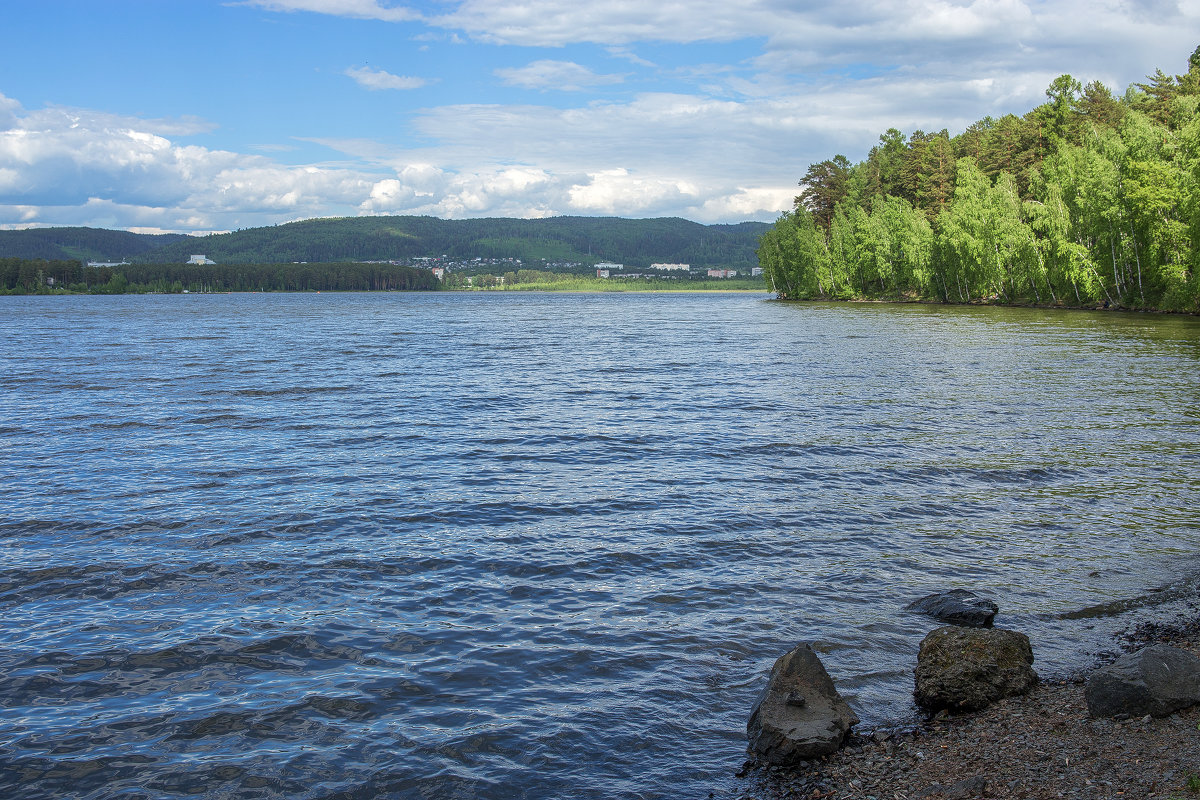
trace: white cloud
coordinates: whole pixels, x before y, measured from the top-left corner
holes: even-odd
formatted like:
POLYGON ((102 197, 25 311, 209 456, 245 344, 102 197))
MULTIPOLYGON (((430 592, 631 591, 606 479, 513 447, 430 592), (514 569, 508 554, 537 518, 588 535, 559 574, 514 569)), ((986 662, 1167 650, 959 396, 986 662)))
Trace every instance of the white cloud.
POLYGON ((414 10, 401 6, 390 6, 381 4, 378 0, 246 0, 235 4, 262 8, 271 11, 293 12, 304 11, 362 19, 372 19, 390 22, 403 22, 421 19, 421 15, 414 10))
MULTIPOLYGON (((451 217, 567 214, 678 215, 706 222, 772 218, 789 205, 808 164, 840 153, 859 161, 886 128, 958 131, 985 114, 1021 113, 1040 101, 1048 82, 1065 70, 1084 80, 1101 79, 1118 92, 1156 66, 1181 71, 1200 23, 1200 1, 1191 0, 904 0, 891 4, 853 0, 821 6, 785 0, 700 0, 654 4, 621 0, 589 4, 569 0, 454 0, 419 5, 427 16, 406 6, 374 0, 255 0, 242 4, 275 11, 302 11, 389 22, 422 22, 418 31, 389 27, 417 38, 545 47, 596 44, 570 51, 573 59, 542 59, 493 73, 509 85, 531 89, 580 90, 624 81, 585 59, 599 50, 637 65, 638 88, 667 86, 673 91, 606 92, 609 102, 585 98, 569 107, 456 103, 409 112, 392 140, 312 139, 312 128, 294 133, 347 155, 340 165, 289 166, 270 156, 289 150, 289 144, 245 145, 259 155, 196 146, 184 140, 214 127, 198 118, 146 119, 56 106, 33 111, 0 94, 0 225, 89 224, 169 230, 218 230, 331 214, 417 213, 451 217), (660 63, 658 67, 633 52, 639 44, 660 63), (663 42, 703 46, 654 48, 663 42)), ((369 89, 413 89, 425 81, 364 67, 344 72, 369 89)), ((468 79, 473 97, 484 95, 492 62, 468 79)))
POLYGON ((343 73, 352 78, 360 85, 370 90, 406 90, 419 88, 427 85, 428 81, 422 78, 395 75, 382 70, 374 70, 368 67, 348 68, 343 73))
POLYGON ((563 91, 579 91, 587 87, 620 83, 624 80, 624 76, 611 74, 605 75, 595 73, 586 67, 570 61, 540 60, 518 68, 498 68, 493 72, 506 84, 525 88, 542 89, 555 89, 563 91))
POLYGON ((598 3, 582 3, 565 0, 526 0, 517 4, 506 0, 463 0, 453 12, 430 20, 434 24, 463 31, 474 38, 492 43, 534 46, 561 46, 572 43, 587 42, 609 45, 624 45, 641 41, 675 42, 728 41, 770 30, 767 18, 771 14, 763 2, 726 2, 722 0, 693 0, 689 2, 648 3, 643 0, 610 0, 598 3))
POLYGON ((687 182, 660 177, 644 177, 632 175, 626 169, 613 169, 590 174, 586 181, 571 186, 569 192, 572 208, 586 213, 612 215, 634 215, 651 214, 666 208, 688 205, 696 199, 698 194, 697 187, 687 182))
POLYGON ((151 227, 169 230, 220 229, 267 223, 282 215, 318 216, 339 208, 355 208, 374 182, 373 176, 347 169, 284 166, 264 157, 180 144, 157 132, 165 130, 191 131, 208 127, 194 121, 144 120, 79 109, 49 108, 22 114, 18 105, 0 134, 0 224, 16 224, 34 221, 126 227, 151 227))

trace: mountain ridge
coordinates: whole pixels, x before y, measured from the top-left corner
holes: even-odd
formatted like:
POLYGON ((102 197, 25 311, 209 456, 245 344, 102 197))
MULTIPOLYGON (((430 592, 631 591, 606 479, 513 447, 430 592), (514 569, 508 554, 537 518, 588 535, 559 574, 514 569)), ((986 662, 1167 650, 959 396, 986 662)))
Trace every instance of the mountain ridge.
POLYGON ((394 260, 445 256, 450 259, 513 258, 524 261, 575 262, 617 261, 642 268, 654 262, 681 262, 704 266, 750 267, 757 264, 755 253, 759 238, 771 225, 755 222, 706 225, 681 218, 557 217, 525 219, 499 217, 452 220, 412 215, 318 218, 199 237, 182 234, 142 234, 98 228, 71 227, 0 231, 0 257, 175 263, 200 253, 219 263, 265 263, 394 260))

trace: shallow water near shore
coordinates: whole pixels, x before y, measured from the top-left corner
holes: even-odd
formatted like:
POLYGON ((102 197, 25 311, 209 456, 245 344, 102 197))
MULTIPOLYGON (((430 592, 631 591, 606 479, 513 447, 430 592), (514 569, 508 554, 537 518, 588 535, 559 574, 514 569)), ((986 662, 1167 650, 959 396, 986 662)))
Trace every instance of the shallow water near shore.
POLYGON ((1041 671, 1066 670, 1106 643, 1122 600, 1191 580, 1200 537, 1200 320, 1179 317, 967 307, 785 304, 750 295, 573 295, 500 293, 67 297, 0 298, 0 793, 32 798, 197 797, 677 798, 725 792, 744 757, 746 718, 773 659, 800 641, 811 641, 866 726, 909 719, 915 645, 935 623, 902 610, 911 599, 949 587, 980 589, 1000 602, 997 624, 1030 633, 1041 671))

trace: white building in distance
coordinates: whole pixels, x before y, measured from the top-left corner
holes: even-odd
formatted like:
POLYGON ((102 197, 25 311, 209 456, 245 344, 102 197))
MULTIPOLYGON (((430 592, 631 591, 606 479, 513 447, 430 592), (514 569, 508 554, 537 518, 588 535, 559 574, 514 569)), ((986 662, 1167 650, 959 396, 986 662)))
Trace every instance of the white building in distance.
POLYGON ((652 263, 649 268, 666 271, 681 271, 686 272, 690 271, 690 264, 668 263, 652 263))
POLYGON ((185 263, 200 265, 211 265, 217 263, 209 259, 204 254, 196 254, 190 256, 189 260, 185 263))

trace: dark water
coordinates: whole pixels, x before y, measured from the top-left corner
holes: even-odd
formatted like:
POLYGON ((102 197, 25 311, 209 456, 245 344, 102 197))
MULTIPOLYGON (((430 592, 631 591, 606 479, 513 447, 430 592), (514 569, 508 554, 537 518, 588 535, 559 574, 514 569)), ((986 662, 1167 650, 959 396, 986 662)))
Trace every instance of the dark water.
POLYGON ((1003 624, 1030 632, 1043 673, 1062 669, 1108 642, 1104 615, 1066 614, 1188 579, 1200 541, 1200 322, 1182 318, 964 308, 784 305, 747 295, 322 295, 0 298, 0 796, 30 798, 522 798, 676 798, 727 794, 743 758, 745 717, 773 659, 798 641, 811 640, 867 725, 908 719, 915 644, 933 623, 901 611, 909 600, 942 587, 980 587, 999 598, 1003 624))

